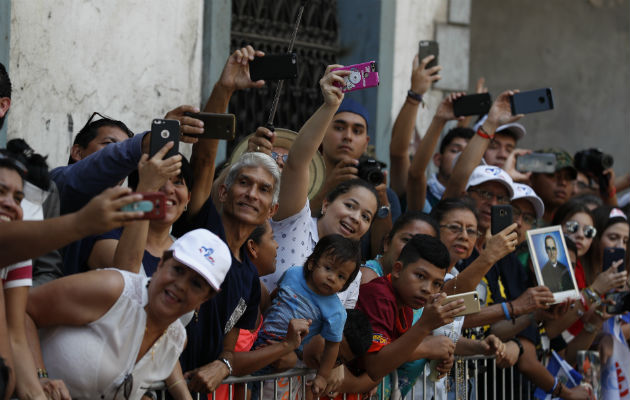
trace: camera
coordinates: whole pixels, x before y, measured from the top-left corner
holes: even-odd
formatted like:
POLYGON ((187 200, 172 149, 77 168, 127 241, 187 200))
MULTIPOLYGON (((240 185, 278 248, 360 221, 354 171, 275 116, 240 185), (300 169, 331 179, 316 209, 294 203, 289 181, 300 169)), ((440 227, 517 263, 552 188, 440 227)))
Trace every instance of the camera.
POLYGON ((357 165, 358 173, 358 177, 370 183, 374 186, 376 186, 384 182, 385 177, 382 170, 386 167, 386 164, 380 161, 371 158, 367 156, 361 156, 359 159, 359 164, 357 165))
POLYGON ((602 175, 604 170, 612 167, 614 161, 612 156, 604 153, 600 150, 592 147, 591 149, 583 150, 576 153, 574 158, 575 168, 579 171, 588 174, 592 174, 596 176, 602 175))

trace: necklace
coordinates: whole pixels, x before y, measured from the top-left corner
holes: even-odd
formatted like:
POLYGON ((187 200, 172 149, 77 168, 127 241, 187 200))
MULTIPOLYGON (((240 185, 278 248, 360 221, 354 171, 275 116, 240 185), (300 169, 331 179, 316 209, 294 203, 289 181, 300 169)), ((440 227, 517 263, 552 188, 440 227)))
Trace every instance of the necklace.
MULTIPOLYGON (((162 340, 165 335, 166 331, 166 329, 162 331, 162 332, 158 339, 152 344, 150 349, 151 353, 151 359, 154 363, 155 349, 162 340)), ((148 333, 148 329, 145 325, 145 337, 148 333)))

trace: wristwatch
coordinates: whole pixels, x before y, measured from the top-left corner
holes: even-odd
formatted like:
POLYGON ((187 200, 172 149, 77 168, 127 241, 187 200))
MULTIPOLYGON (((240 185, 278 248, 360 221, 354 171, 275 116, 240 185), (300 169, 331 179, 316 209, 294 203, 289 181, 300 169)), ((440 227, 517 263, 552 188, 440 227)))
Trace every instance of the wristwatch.
POLYGON ((219 358, 219 361, 223 362, 227 367, 229 372, 229 375, 227 376, 231 376, 232 374, 232 367, 230 361, 225 358, 219 358))
POLYGON ((383 219, 387 217, 390 213, 390 206, 388 205, 384 205, 380 207, 376 214, 376 217, 380 219, 383 219))

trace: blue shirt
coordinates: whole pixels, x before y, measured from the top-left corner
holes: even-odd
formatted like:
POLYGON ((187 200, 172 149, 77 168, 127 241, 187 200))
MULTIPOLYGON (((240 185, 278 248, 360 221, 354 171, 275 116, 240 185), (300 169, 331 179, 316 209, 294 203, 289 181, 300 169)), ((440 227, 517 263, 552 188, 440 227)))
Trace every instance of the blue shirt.
POLYGON ((316 293, 308 287, 303 271, 303 266, 295 266, 288 269, 279 282, 278 293, 264 319, 258 340, 265 339, 279 340, 285 337, 290 320, 295 318, 312 319, 307 336, 302 340, 299 350, 303 349, 304 344, 308 343, 313 336, 320 334, 325 340, 336 343, 341 342, 346 318, 346 312, 336 294, 325 296, 316 293))
MULTIPOLYGON (((202 304, 198 313, 198 321, 191 321, 186 328, 188 340, 187 345, 179 359, 184 372, 203 366, 217 359, 223 348, 224 337, 232 328, 247 329, 255 329, 257 320, 261 293, 259 277, 256 269, 249 259, 243 245, 240 251, 240 262, 232 255, 232 263, 219 292, 216 296, 202 304)), ((210 197, 197 215, 187 220, 187 212, 174 224, 172 234, 178 237, 191 230, 199 228, 208 229, 225 241, 225 232, 221 218, 210 197)))
MULTIPOLYGON (((105 146, 104 148, 73 164, 53 169, 50 174, 59 190, 61 215, 74 212, 80 209, 94 197, 106 189, 117 185, 136 169, 142 154, 141 146, 144 134, 139 134, 127 140, 105 146)), ((63 261, 63 274, 68 275, 88 270, 87 261, 95 241, 95 237, 91 236, 72 243, 62 249, 63 261)))

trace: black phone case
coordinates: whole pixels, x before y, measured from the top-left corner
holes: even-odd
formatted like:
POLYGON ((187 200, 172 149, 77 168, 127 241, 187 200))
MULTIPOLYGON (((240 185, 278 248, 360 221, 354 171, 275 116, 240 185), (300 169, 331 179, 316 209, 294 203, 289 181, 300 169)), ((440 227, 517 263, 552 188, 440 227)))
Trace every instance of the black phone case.
POLYGON ((297 78, 297 57, 296 53, 286 53, 288 54, 266 55, 263 57, 258 57, 249 63, 250 73, 250 78, 252 81, 265 80, 276 80, 293 79, 297 78))
POLYGON ((513 223, 512 205, 494 205, 491 209, 491 234, 494 235, 501 231, 513 223))
POLYGON ((204 133, 200 135, 184 135, 201 139, 210 139, 233 140, 235 136, 235 114, 205 113, 203 112, 199 113, 195 113, 185 112, 184 115, 204 121, 204 133))
MULTIPOLYGON (((625 250, 622 248, 605 248, 603 254, 602 271, 605 271, 611 267, 614 262, 620 259, 625 260, 625 250)), ((618 267, 618 272, 625 271, 625 262, 621 262, 623 263, 618 267)))
POLYGON ((510 102, 513 115, 526 114, 550 110, 554 108, 554 103, 551 88, 543 88, 530 91, 517 93, 510 97, 510 102))
POLYGON ((169 141, 173 141, 174 145, 167 153, 164 158, 165 159, 175 155, 179 154, 179 141, 180 125, 179 121, 175 120, 154 119, 152 123, 150 142, 150 147, 149 156, 152 157, 169 141))
POLYGON ((426 57, 430 55, 434 55, 436 57, 426 65, 425 69, 428 69, 438 65, 439 49, 439 45, 437 41, 425 40, 421 40, 419 43, 419 49, 418 53, 419 59, 418 61, 420 62, 426 57))
POLYGON ((483 115, 488 113, 492 104, 490 93, 482 93, 478 94, 467 95, 456 99, 453 103, 453 107, 454 115, 457 116, 483 115))

